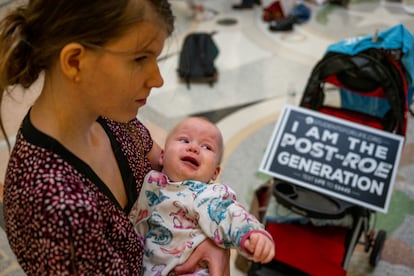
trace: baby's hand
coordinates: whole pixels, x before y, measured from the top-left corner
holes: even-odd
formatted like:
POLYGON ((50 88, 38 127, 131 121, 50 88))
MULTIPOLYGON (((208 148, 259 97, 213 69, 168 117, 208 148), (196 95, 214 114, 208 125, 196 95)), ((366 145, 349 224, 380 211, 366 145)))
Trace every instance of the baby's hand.
POLYGON ((255 262, 266 263, 270 262, 274 257, 275 253, 275 247, 272 241, 266 236, 260 233, 252 233, 249 237, 244 244, 244 248, 252 255, 255 262))

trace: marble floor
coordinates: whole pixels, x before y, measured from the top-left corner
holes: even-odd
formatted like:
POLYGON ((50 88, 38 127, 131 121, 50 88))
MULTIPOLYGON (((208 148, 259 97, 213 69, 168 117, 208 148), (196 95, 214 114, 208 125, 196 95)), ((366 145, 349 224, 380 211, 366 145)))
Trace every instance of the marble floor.
MULTIPOLYGON (((185 1, 171 0, 177 19, 176 31, 167 43, 160 66, 165 82, 164 86, 153 91, 146 107, 140 110, 139 118, 149 127, 155 140, 162 144, 166 133, 177 122, 188 115, 200 115, 207 116, 217 123, 223 133, 226 148, 223 164, 222 181, 231 185, 235 178, 240 179, 240 165, 243 169, 243 179, 234 185, 242 203, 247 207, 250 205, 253 189, 262 183, 262 179, 255 176, 263 153, 251 145, 265 143, 270 137, 269 126, 276 121, 283 106, 288 103, 297 104, 313 66, 322 56, 327 46, 332 43, 344 38, 368 34, 402 23, 410 30, 414 32, 414 17, 403 9, 401 2, 372 0, 360 0, 351 1, 347 8, 335 5, 317 4, 319 2, 303 2, 311 9, 311 19, 302 25, 295 24, 292 32, 271 32, 262 18, 262 7, 256 6, 252 9, 235 11, 231 7, 237 0, 208 0, 204 1, 209 16, 203 20, 195 20, 185 1), (189 33, 196 31, 215 32, 214 39, 220 51, 216 64, 219 71, 219 81, 212 86, 203 84, 195 84, 189 89, 177 79, 178 54, 184 37, 189 33), (223 24, 230 20, 235 24, 223 24)), ((41 79, 26 93, 16 90, 14 97, 6 97, 3 109, 3 118, 9 135, 12 141, 21 119, 30 105, 35 99, 41 86, 41 79)), ((6 145, 3 138, 0 141, 0 184, 2 181, 7 161, 6 145)), ((360 262, 352 275, 370 275, 368 265, 360 262)), ((237 269, 232 261, 232 276, 247 275, 237 269)), ((269 5, 272 1, 262 0, 263 7, 269 5)), ((363 259, 363 254, 355 253, 363 259)), ((0 9, 7 10, 7 5, 0 9)))

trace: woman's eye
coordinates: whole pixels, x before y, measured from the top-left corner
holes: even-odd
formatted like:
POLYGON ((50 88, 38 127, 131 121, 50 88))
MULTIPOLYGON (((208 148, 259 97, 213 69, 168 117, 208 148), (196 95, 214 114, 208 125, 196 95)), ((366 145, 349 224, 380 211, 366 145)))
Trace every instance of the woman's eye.
POLYGON ((135 60, 135 62, 139 63, 140 62, 141 62, 147 58, 146 56, 139 56, 141 57, 136 57, 135 60))

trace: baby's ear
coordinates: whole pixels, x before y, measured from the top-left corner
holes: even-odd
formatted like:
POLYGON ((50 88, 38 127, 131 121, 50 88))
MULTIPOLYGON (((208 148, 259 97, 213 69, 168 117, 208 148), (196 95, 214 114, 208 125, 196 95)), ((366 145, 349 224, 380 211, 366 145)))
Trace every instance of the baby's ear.
POLYGON ((219 164, 216 168, 212 177, 212 180, 215 181, 220 173, 221 169, 220 165, 219 164))

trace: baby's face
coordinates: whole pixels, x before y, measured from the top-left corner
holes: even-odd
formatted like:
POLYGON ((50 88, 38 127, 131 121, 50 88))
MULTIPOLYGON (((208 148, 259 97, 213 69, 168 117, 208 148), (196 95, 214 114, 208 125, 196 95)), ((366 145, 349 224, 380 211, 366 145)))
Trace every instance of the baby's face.
POLYGON ((172 181, 195 180, 207 183, 211 180, 214 180, 220 172, 220 168, 219 164, 222 153, 222 140, 220 131, 215 125, 201 118, 188 118, 178 125, 169 136, 167 139, 164 152, 161 156, 161 162, 163 166, 163 171, 172 181))

